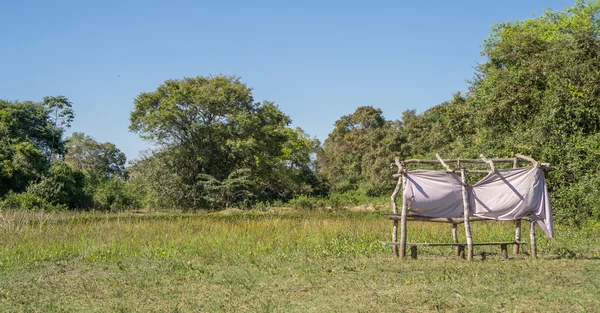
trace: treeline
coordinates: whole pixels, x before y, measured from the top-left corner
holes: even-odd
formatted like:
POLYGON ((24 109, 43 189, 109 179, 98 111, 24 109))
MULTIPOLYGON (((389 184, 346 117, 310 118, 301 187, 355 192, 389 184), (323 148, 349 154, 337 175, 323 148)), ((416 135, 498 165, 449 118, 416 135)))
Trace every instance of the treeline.
POLYGON ((236 77, 225 75, 168 80, 152 92, 142 93, 134 100, 135 107, 130 116, 130 129, 158 147, 142 155, 125 168, 125 156, 111 143, 99 143, 84 134, 76 133, 63 140, 63 133, 74 117, 67 98, 50 96, 39 103, 11 101, 0 101, 0 192, 4 207, 45 207, 122 209, 143 207, 157 209, 220 209, 232 207, 248 208, 282 202, 335 205, 345 201, 357 201, 389 194, 394 184, 389 165, 393 158, 426 157, 439 153, 445 157, 477 157, 481 152, 490 157, 509 157, 516 153, 527 154, 557 167, 546 174, 557 218, 574 224, 590 218, 600 219, 600 174, 600 61, 600 1, 578 3, 564 11, 548 11, 538 18, 497 24, 484 44, 482 53, 488 60, 478 66, 467 93, 456 93, 450 100, 421 113, 411 110, 392 120, 386 119, 380 109, 366 106, 340 118, 323 144, 300 129, 290 127, 291 119, 271 101, 255 102, 251 89, 236 77))

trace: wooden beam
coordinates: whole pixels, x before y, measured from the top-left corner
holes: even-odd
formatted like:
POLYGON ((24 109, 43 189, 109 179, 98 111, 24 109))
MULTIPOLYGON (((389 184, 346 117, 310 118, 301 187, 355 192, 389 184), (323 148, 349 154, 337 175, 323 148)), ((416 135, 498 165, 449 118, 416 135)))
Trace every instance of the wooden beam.
POLYGON ((408 209, 408 205, 403 196, 402 198, 402 207, 400 223, 401 232, 400 237, 400 258, 404 258, 406 254, 406 250, 407 230, 407 222, 406 224, 407 219, 406 218, 408 209))
MULTIPOLYGON (((431 246, 429 247, 438 246, 467 246, 467 244, 465 243, 408 243, 405 245, 413 247, 414 246, 424 247, 431 246)), ((488 246, 501 245, 505 245, 524 244, 524 242, 514 242, 508 241, 510 242, 485 242, 473 243, 474 246, 488 246)), ((387 242, 381 242, 381 244, 386 245, 396 245, 399 243, 387 242)))
POLYGON ((455 171, 451 169, 444 161, 439 155, 439 154, 436 153, 436 157, 438 160, 446 170, 448 172, 453 172, 455 171))
MULTIPOLYGON (((457 224, 456 223, 452 223, 452 231, 453 243, 457 244, 458 242, 457 228, 457 224)), ((460 256, 460 252, 459 247, 456 247, 456 255, 459 256, 460 256)))
MULTIPOLYGON (((464 218, 440 218, 430 217, 418 215, 412 215, 407 215, 407 220, 420 221, 424 222, 445 223, 454 223, 459 224, 464 223, 464 218)), ((469 217, 469 222, 482 221, 500 221, 498 220, 490 219, 479 217, 469 217)), ((394 214, 386 213, 388 219, 393 220, 400 220, 402 214, 394 214)), ((528 220, 528 218, 521 218, 521 220, 528 220)))
POLYGON ((534 217, 532 215, 530 222, 530 237, 531 255, 532 259, 536 259, 537 257, 537 247, 535 230, 535 226, 536 222, 534 217))
MULTIPOLYGON (((438 164, 441 162, 438 160, 426 160, 412 159, 408 159, 410 160, 406 160, 402 161, 402 163, 407 164, 415 163, 420 164, 438 164)), ((464 159, 460 158, 462 159, 444 159, 442 160, 446 163, 451 163, 459 161, 462 163, 485 163, 483 160, 479 159, 464 159)), ((492 161, 496 163, 512 163, 514 159, 515 158, 493 158, 492 161)))
MULTIPOLYGON (((403 179, 404 178, 400 177, 397 182, 393 193, 391 197, 393 215, 398 213, 397 203, 396 199, 398 194, 403 188, 403 179)), ((393 227, 392 235, 392 239, 393 243, 398 241, 397 236, 398 238, 398 220, 394 220, 393 227)), ((393 246, 393 252, 395 256, 399 256, 398 248, 397 246, 393 246)))
POLYGON ((461 172, 462 192, 464 212, 463 215, 465 228, 465 232, 467 244, 467 261, 471 261, 473 257, 473 246, 472 237, 469 219, 469 202, 466 185, 466 177, 464 168, 461 168, 461 172))
POLYGON ((495 170, 495 167, 493 162, 492 160, 488 160, 483 154, 480 154, 480 158, 486 163, 490 166, 492 172, 496 171, 495 170))
MULTIPOLYGON (((521 220, 519 219, 517 220, 515 220, 515 242, 520 242, 521 240, 521 220)), ((520 245, 518 244, 516 244, 513 249, 513 254, 518 255, 520 251, 520 245)))

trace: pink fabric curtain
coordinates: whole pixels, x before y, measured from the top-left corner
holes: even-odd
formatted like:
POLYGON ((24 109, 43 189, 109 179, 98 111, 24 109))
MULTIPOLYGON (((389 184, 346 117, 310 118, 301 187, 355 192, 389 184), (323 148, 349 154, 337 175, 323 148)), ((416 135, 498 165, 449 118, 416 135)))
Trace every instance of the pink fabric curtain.
MULTIPOLYGON (((467 186, 471 215, 484 218, 498 220, 511 220, 533 215, 539 225, 548 237, 552 238, 554 234, 551 207, 549 199, 543 170, 535 167, 499 170, 490 173, 484 178, 472 186, 467 186)), ((406 173, 407 181, 403 196, 411 211, 420 215, 433 217, 454 218, 463 216, 462 188, 460 178, 453 174, 429 171, 406 173)))

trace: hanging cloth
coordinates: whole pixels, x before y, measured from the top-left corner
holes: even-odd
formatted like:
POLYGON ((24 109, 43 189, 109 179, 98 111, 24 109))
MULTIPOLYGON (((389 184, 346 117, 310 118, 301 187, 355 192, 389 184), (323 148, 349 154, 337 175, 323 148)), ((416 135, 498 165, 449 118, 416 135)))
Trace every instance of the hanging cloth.
POLYGON ((498 170, 491 172, 484 178, 472 187, 470 207, 472 216, 498 220, 512 220, 522 218, 533 214, 538 224, 548 237, 552 238, 554 233, 551 208, 543 169, 535 167, 514 169, 498 170))
MULTIPOLYGON (((490 173, 480 181, 473 186, 467 186, 467 191, 470 207, 470 215, 495 220, 512 220, 525 217, 533 214, 537 222, 548 237, 552 238, 554 233, 551 208, 543 170, 534 167, 516 169, 498 170, 490 173)), ((433 171, 406 172, 406 182, 403 195, 410 211, 422 216, 446 218, 457 218, 463 216, 462 182, 455 174, 433 171)))
POLYGON ((404 199, 407 203, 410 211, 423 216, 433 217, 454 218, 463 216, 462 184, 460 178, 453 174, 433 171, 406 172, 406 186, 403 193, 404 199))

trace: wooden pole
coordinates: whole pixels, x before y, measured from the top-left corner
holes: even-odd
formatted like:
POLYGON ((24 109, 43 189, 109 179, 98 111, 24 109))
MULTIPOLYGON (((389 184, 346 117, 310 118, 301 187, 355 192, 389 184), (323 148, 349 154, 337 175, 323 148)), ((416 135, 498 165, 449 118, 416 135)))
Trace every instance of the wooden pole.
POLYGON ((531 255, 532 259, 536 259, 537 257, 537 248, 536 241, 535 226, 536 222, 534 217, 532 216, 530 220, 530 239, 531 251, 531 255))
POLYGON ((467 245, 467 261, 471 261, 473 257, 473 245, 470 225, 469 220, 469 202, 466 183, 465 170, 466 169, 462 168, 461 169, 462 192, 464 211, 463 215, 464 219, 465 230, 467 245))
POLYGON ((507 246, 506 244, 499 245, 501 246, 501 252, 502 256, 504 259, 508 259, 508 255, 507 246))
POLYGON ((521 221, 520 219, 516 219, 515 222, 516 229, 515 230, 515 240, 516 244, 514 246, 513 253, 516 255, 518 255, 520 251, 520 246, 519 242, 521 241, 521 221))
POLYGON ((483 161, 484 162, 488 164, 489 165, 492 172, 495 172, 495 168, 494 164, 492 160, 488 160, 483 154, 480 154, 480 157, 483 161))
MULTIPOLYGON (((457 226, 456 222, 455 224, 454 222, 452 225, 452 231, 453 243, 458 243, 457 226)), ((454 249, 456 250, 456 255, 459 256, 460 256, 460 250, 458 246, 454 249)))
MULTIPOLYGON (((521 219, 517 219, 516 221, 515 219, 515 240, 516 244, 514 245, 513 252, 516 255, 518 255, 520 251, 520 246, 519 242, 521 241, 521 233, 522 235, 521 226, 521 219)), ((514 169, 518 168, 518 159, 514 157, 513 164, 513 169, 514 169)))
MULTIPOLYGON (((393 193, 391 197, 393 214, 398 214, 397 202, 396 201, 398 193, 402 190, 403 186, 403 176, 399 177, 395 188, 393 193)), ((398 241, 397 236, 398 238, 398 220, 394 220, 393 225, 392 238, 392 242, 397 243, 398 241)), ((403 170, 402 166, 397 157, 396 159, 396 164, 398 167, 398 171, 400 174, 403 170)), ((399 256, 398 247, 397 245, 393 245, 392 248, 395 256, 399 256)))
POLYGON ((400 239, 400 258, 404 258, 406 255, 406 250, 407 230, 406 219, 408 208, 407 202, 405 200, 403 196, 402 199, 402 206, 400 226, 401 230, 400 239))
POLYGON ((418 258, 417 246, 411 246, 411 257, 414 261, 415 260, 418 258))
POLYGON ((453 171, 445 162, 439 155, 439 154, 436 153, 436 157, 443 167, 445 168, 447 172, 453 172, 453 171))

